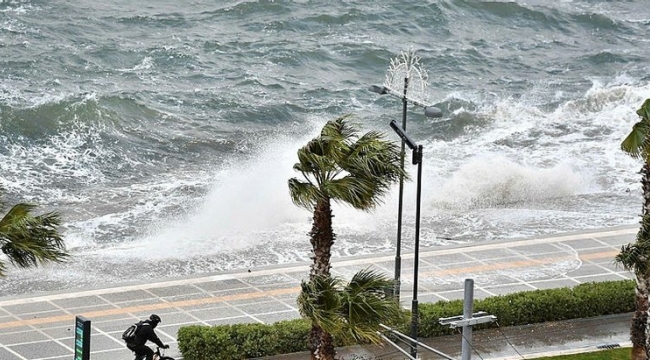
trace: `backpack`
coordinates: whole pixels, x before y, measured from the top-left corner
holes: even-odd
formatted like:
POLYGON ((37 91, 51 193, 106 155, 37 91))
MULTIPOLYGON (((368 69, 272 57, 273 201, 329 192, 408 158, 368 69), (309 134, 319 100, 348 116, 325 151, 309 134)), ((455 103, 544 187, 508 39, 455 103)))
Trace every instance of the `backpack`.
POLYGON ((122 334, 122 338, 127 344, 131 344, 135 342, 136 338, 136 333, 139 327, 138 323, 130 325, 122 334))

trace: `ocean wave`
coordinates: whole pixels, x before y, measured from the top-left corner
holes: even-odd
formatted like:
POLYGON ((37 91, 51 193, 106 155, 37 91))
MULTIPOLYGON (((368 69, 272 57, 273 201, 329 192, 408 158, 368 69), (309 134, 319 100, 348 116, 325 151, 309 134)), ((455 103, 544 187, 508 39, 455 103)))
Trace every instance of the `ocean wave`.
POLYGON ((504 206, 510 206, 516 203, 526 203, 528 207, 533 203, 547 199, 569 197, 584 191, 585 179, 565 163, 548 169, 537 169, 519 165, 503 157, 483 156, 478 156, 462 165, 440 189, 436 196, 435 202, 444 208, 456 210, 480 208, 490 208, 504 206))
POLYGON ((463 10, 470 10, 474 16, 484 21, 489 20, 492 15, 494 19, 500 21, 506 20, 506 25, 512 25, 547 28, 551 28, 555 30, 562 30, 564 27, 561 20, 561 14, 556 10, 552 8, 539 6, 535 7, 523 4, 517 1, 482 1, 460 0, 451 0, 450 2, 453 6, 454 11, 463 10))
MULTIPOLYGON (((249 0, 218 4, 207 0, 182 2, 147 0, 120 3, 83 1, 83 8, 67 2, 0 1, 0 66, 4 68, 0 94, 0 180, 10 198, 30 201, 63 213, 65 235, 79 263, 46 269, 61 272, 51 282, 58 288, 100 279, 82 264, 94 262, 109 282, 120 281, 113 268, 135 257, 147 268, 147 276, 159 276, 151 248, 166 247, 155 256, 170 258, 166 276, 309 259, 310 213, 291 204, 286 185, 298 150, 329 120, 351 112, 362 128, 386 132, 390 139, 400 141, 387 124, 402 115, 401 99, 370 93, 368 85, 382 83, 391 60, 407 49, 416 50, 429 74, 429 86, 422 95, 444 111, 442 119, 427 119, 416 106, 408 106, 408 131, 424 148, 422 246, 445 246, 444 236, 468 242, 612 225, 636 220, 639 163, 620 151, 620 142, 638 119, 635 111, 650 94, 647 67, 646 4, 641 1, 478 1, 460 0, 422 1, 406 0, 399 3, 249 0), (70 270, 71 283, 62 281, 70 270)), ((397 186, 373 214, 336 205, 337 257, 390 250, 394 242, 397 186)), ((405 184, 404 247, 412 246, 415 185, 405 184)), ((48 278, 42 272, 29 281, 29 274, 4 283, 2 289, 42 289, 48 278)))

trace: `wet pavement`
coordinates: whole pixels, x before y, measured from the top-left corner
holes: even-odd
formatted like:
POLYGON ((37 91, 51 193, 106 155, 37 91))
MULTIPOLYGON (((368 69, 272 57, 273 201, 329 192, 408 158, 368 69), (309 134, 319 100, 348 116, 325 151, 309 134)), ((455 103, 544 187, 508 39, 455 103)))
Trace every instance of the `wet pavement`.
MULTIPOLYGON (((526 359, 594 351, 617 347, 629 347, 629 327, 632 313, 608 316, 513 327, 473 331, 471 359, 513 360, 526 359)), ((342 359, 352 359, 352 353, 370 360, 394 360, 407 358, 390 346, 355 346, 355 347, 339 349, 337 353, 342 359)), ((455 359, 461 359, 461 334, 420 340, 431 347, 455 359)), ((266 360, 296 360, 309 358, 308 353, 277 356, 266 360)), ((418 355, 420 359, 445 359, 419 346, 418 355)), ((410 347, 404 343, 399 345, 408 352, 410 347)))
MULTIPOLYGON (((167 355, 180 359, 175 339, 178 328, 192 324, 270 323, 299 317, 295 302, 301 280, 308 278, 309 264, 299 263, 173 279, 162 279, 158 282, 34 294, 22 296, 0 297, 0 360, 69 359, 74 358, 74 334, 75 316, 80 315, 91 321, 92 333, 90 344, 92 360, 133 359, 132 355, 120 339, 122 331, 130 324, 153 313, 159 314, 163 321, 156 330, 163 341, 172 345, 167 355)), ((574 286, 585 282, 631 279, 630 273, 614 266, 612 261, 622 245, 633 241, 638 228, 630 226, 536 238, 461 244, 439 248, 421 249, 418 288, 418 299, 420 303, 463 298, 464 279, 474 279, 476 299, 519 291, 574 286)), ((629 315, 576 321, 568 324, 554 323, 474 333, 475 358, 528 358, 538 354, 596 348, 607 343, 625 344, 628 337, 629 315)), ((368 267, 392 275, 394 271, 394 253, 334 259, 332 274, 349 279, 356 271, 368 267)), ((402 253, 402 270, 401 305, 410 308, 413 276, 413 254, 402 253)), ((453 336, 431 340, 445 353, 459 359, 460 337, 453 336)), ((355 351, 386 359, 401 359, 392 348, 341 349, 341 357, 355 351)), ((304 359, 306 354, 294 354, 277 359, 304 359)))

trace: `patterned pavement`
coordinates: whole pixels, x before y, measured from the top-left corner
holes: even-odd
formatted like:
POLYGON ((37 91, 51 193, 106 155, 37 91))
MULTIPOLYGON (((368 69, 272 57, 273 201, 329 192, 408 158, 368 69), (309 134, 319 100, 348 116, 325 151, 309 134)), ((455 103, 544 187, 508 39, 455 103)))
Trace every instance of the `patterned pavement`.
MULTIPOLYGON (((181 359, 174 339, 179 327, 191 324, 271 323, 299 317, 295 302, 301 280, 308 277, 309 264, 303 263, 262 268, 247 272, 224 272, 208 276, 192 277, 143 284, 8 297, 0 297, 0 360, 74 359, 75 316, 80 315, 91 321, 92 333, 90 344, 92 360, 133 359, 133 354, 122 345, 121 333, 128 325, 153 313, 159 314, 163 320, 156 330, 163 342, 172 344, 166 355, 181 359)), ((622 244, 633 242, 638 228, 629 226, 529 239, 496 241, 421 249, 418 288, 419 303, 463 298, 464 279, 474 278, 476 299, 519 291, 570 286, 586 282, 630 279, 632 275, 612 263, 622 244)), ((334 260, 332 274, 348 279, 358 270, 369 267, 392 275, 394 271, 394 253, 334 260)), ((405 308, 410 308, 413 276, 413 253, 402 253, 402 273, 401 302, 405 308)))

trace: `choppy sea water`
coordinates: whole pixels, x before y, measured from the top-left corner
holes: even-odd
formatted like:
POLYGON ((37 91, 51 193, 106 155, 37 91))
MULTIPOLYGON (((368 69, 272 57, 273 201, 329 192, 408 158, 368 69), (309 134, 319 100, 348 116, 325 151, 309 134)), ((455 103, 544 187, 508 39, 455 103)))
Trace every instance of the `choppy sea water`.
MULTIPOLYGON (((6 295, 247 268, 309 260, 310 213, 291 204, 287 186, 298 149, 314 136, 326 121, 350 112, 361 130, 381 130, 398 142, 388 122, 401 119, 401 101, 367 91, 370 85, 383 83, 392 60, 405 51, 414 51, 428 75, 428 88, 420 95, 444 111, 441 119, 427 119, 416 106, 408 109, 408 132, 424 146, 421 244, 424 248, 532 236, 637 223, 640 209, 639 163, 622 153, 619 144, 638 119, 635 112, 650 94, 650 14, 644 1, 613 2, 594 0, 554 1, 406 0, 391 4, 362 1, 174 1, 0 0, 0 180, 6 204, 25 201, 39 204, 42 211, 60 211, 64 220, 63 232, 73 258, 69 263, 31 270, 13 270, 0 283, 0 293, 6 295), (141 274, 130 275, 132 263, 137 263, 141 274)), ((381 206, 370 214, 335 205, 336 257, 395 251, 397 186, 381 206)), ((407 253, 413 246, 415 183, 406 183, 403 244, 407 253)))

